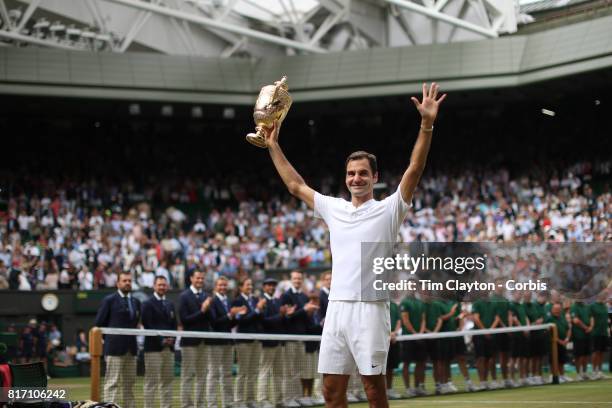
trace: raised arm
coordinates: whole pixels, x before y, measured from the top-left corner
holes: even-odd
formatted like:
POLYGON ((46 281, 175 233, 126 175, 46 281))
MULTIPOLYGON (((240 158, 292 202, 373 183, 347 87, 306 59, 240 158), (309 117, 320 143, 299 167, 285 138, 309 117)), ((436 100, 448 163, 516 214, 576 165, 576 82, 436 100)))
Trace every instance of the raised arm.
POLYGON ((314 209, 314 195, 315 191, 306 184, 304 180, 287 159, 282 151, 278 142, 279 133, 280 129, 280 125, 276 122, 273 129, 267 134, 266 141, 270 155, 275 167, 289 191, 293 195, 306 203, 310 208, 314 209))
POLYGON ((405 202, 409 203, 412 199, 414 191, 424 170, 431 143, 433 129, 433 125, 437 115, 439 106, 446 97, 446 93, 438 98, 438 84, 432 83, 428 90, 427 84, 423 83, 422 102, 414 97, 411 98, 421 116, 421 124, 417 139, 413 148, 409 165, 402 178, 400 185, 402 196, 405 202))

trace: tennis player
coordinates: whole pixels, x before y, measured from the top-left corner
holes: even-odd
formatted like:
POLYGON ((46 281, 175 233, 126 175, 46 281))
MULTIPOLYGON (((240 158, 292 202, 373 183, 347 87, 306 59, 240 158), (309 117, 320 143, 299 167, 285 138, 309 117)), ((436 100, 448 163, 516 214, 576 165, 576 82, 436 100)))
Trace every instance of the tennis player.
POLYGON ((411 98, 421 116, 421 125, 407 168, 395 193, 381 201, 373 200, 374 185, 378 180, 376 156, 363 151, 353 152, 347 159, 345 165, 345 183, 351 194, 351 201, 322 195, 312 189, 288 161, 279 145, 278 139, 280 127, 277 123, 267 135, 266 141, 271 158, 280 176, 291 194, 302 200, 325 221, 330 231, 330 243, 333 260, 332 267, 332 280, 319 357, 319 372, 324 375, 323 392, 327 407, 347 407, 346 393, 349 376, 357 370, 361 376, 370 407, 388 407, 385 383, 386 364, 391 332, 389 301, 366 301, 362 300, 361 242, 395 242, 399 228, 408 212, 414 191, 423 172, 431 143, 434 123, 440 105, 447 95, 438 95, 439 86, 434 82, 430 86, 423 84, 421 102, 416 97, 411 98))

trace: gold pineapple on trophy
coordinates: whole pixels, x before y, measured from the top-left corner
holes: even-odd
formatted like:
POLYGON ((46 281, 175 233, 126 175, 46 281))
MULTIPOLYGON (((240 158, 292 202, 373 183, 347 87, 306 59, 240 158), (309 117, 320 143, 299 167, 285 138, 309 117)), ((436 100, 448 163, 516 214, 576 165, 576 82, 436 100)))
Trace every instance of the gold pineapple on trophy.
POLYGON ((288 92, 287 77, 283 76, 281 80, 274 83, 274 85, 268 85, 263 87, 260 92, 255 105, 253 116, 256 127, 256 133, 250 133, 246 136, 246 140, 257 147, 263 148, 267 148, 266 139, 267 134, 272 130, 275 121, 282 122, 288 112, 292 102, 292 98, 288 92))

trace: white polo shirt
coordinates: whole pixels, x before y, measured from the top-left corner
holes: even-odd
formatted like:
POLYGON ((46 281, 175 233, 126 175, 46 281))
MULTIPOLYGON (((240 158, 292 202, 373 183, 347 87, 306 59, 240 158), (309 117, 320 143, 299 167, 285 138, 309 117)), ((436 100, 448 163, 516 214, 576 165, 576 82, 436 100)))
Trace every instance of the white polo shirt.
POLYGON ((332 280, 329 300, 358 301, 370 299, 362 299, 361 252, 361 242, 396 242, 399 229, 411 205, 403 201, 399 187, 395 193, 381 201, 372 199, 356 208, 350 202, 340 198, 336 198, 315 193, 314 200, 315 216, 323 219, 326 223, 330 232, 330 243, 332 255, 332 280))

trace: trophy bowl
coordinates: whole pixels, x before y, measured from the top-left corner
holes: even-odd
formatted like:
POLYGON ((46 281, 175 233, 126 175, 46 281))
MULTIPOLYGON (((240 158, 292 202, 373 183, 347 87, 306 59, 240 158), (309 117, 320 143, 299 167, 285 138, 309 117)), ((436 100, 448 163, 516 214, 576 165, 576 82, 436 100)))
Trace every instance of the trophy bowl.
POLYGON ((250 143, 261 148, 267 148, 266 137, 272 130, 275 122, 281 123, 287 114, 292 103, 292 99, 288 91, 287 81, 287 77, 283 76, 281 80, 274 83, 274 85, 268 85, 263 87, 260 92, 255 105, 253 115, 256 133, 250 133, 246 136, 246 140, 250 143))

